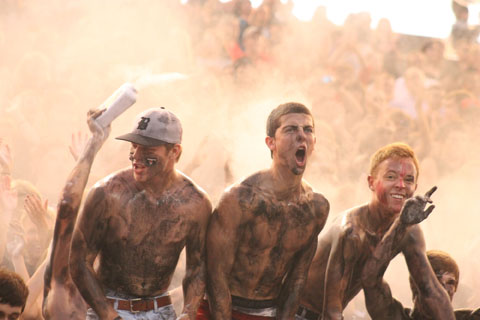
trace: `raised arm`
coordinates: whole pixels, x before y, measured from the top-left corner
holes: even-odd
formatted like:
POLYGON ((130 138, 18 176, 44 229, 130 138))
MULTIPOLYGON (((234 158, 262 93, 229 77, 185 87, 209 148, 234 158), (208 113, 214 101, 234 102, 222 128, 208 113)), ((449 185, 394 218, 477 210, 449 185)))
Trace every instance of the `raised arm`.
POLYGON ((238 204, 238 200, 231 189, 230 191, 224 194, 217 207, 214 211, 208 228, 206 241, 207 259, 207 288, 208 296, 212 317, 215 319, 220 319, 231 320, 231 295, 229 287, 229 275, 232 269, 238 244, 241 234, 240 227, 243 213, 238 204))
POLYGON ((69 277, 64 271, 68 266, 68 259, 72 237, 73 230, 85 188, 95 156, 108 137, 110 131, 110 127, 104 129, 96 123, 94 119, 98 117, 101 112, 90 110, 87 115, 87 122, 92 135, 83 145, 83 150, 77 149, 78 153, 76 158, 77 162, 69 176, 62 192, 57 209, 57 213, 53 236, 52 246, 45 274, 45 282, 44 297, 47 297, 51 287, 52 277, 59 283, 65 284, 69 277))
MULTIPOLYGON (((93 264, 103 240, 103 236, 107 227, 107 208, 105 191, 103 186, 97 186, 89 192, 82 212, 73 232, 70 254, 70 272, 72 278, 84 299, 95 311, 101 319, 116 319, 118 315, 111 305, 107 302, 102 289, 95 275, 93 264)), ((59 207, 59 219, 67 219, 63 222, 56 221, 58 226, 65 231, 64 226, 73 220, 76 215, 87 180, 93 159, 106 137, 100 133, 101 127, 93 121, 88 124, 93 134, 69 178, 70 183, 66 184, 59 207)), ((55 263, 56 253, 52 253, 53 262, 55 263)), ((55 235, 61 237, 62 231, 55 235)))
POLYGON ((196 217, 189 234, 186 245, 186 273, 183 282, 183 293, 184 305, 182 313, 179 318, 183 318, 187 317, 194 320, 201 300, 205 293, 206 271, 205 237, 209 219, 211 214, 212 208, 210 201, 205 198, 200 204, 193 209, 196 217))
POLYGON ((398 251, 401 241, 407 233, 408 227, 412 225, 417 224, 426 219, 433 210, 435 206, 431 205, 424 211, 426 204, 431 202, 430 197, 437 188, 433 187, 423 197, 417 196, 406 201, 399 216, 393 223, 380 242, 376 246, 372 255, 365 263, 362 273, 362 284, 364 291, 366 306, 369 313, 373 320, 378 319, 401 319, 405 311, 401 303, 393 298, 390 288, 387 283, 383 280, 383 276, 391 260, 398 251))
POLYGON ((419 296, 422 300, 422 304, 424 304, 428 313, 435 319, 443 320, 447 319, 451 320, 455 319, 451 303, 447 293, 437 279, 428 261, 425 251, 425 242, 423 234, 419 226, 412 226, 410 231, 407 235, 405 241, 402 245, 402 250, 410 273, 419 291, 419 296))
POLYGON ((423 303, 426 307, 427 312, 435 319, 443 320, 446 319, 451 320, 455 319, 452 306, 447 293, 438 281, 428 261, 425 251, 425 242, 423 233, 418 226, 412 226, 412 229, 407 236, 407 240, 402 250, 410 273, 419 290, 419 294, 423 303))

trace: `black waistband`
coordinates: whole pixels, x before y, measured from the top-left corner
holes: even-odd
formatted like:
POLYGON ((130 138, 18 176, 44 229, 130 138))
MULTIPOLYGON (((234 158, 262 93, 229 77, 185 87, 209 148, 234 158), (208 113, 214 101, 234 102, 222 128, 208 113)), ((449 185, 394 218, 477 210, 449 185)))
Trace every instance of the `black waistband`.
POLYGON ((268 308, 272 307, 276 307, 276 301, 275 299, 263 300, 253 300, 240 297, 231 295, 232 301, 232 305, 239 307, 245 308, 260 309, 268 308))
POLYGON ((299 306, 299 307, 296 314, 301 317, 308 320, 318 320, 319 318, 319 314, 302 306, 299 306))

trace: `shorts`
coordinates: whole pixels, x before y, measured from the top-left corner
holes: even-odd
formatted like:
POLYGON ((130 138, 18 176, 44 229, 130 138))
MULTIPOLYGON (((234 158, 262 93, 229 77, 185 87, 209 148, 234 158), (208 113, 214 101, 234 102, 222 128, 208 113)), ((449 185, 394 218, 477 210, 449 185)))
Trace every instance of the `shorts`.
MULTIPOLYGON (((176 314, 172 304, 160 307, 157 307, 155 302, 155 309, 148 311, 143 311, 133 312, 126 310, 117 310, 117 302, 114 303, 114 308, 122 319, 127 320, 176 320, 176 314)), ((86 320, 101 320, 92 308, 89 308, 87 311, 86 320)), ((110 292, 107 292, 107 298, 114 299, 124 300, 124 297, 121 297, 110 292)), ((152 297, 157 298, 162 296, 152 297)), ((165 293, 165 295, 169 293, 165 293)))

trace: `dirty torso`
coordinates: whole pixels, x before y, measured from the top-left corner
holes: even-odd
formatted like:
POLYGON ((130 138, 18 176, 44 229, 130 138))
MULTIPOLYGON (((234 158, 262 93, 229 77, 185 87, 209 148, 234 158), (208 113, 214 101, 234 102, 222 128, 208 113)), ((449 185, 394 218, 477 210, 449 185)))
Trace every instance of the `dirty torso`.
POLYGON ((319 232, 325 223, 328 213, 328 202, 323 196, 315 192, 303 181, 302 190, 299 195, 280 198, 262 186, 263 173, 257 173, 248 178, 233 190, 240 209, 244 218, 240 226, 241 230, 234 262, 229 278, 229 286, 232 295, 253 299, 276 299, 281 288, 283 279, 295 262, 295 257, 300 254, 315 241, 319 232))
MULTIPOLYGON (((361 274, 366 261, 372 254, 375 247, 383 237, 384 233, 376 233, 366 230, 362 221, 362 216, 368 213, 368 204, 350 209, 341 215, 326 232, 320 235, 318 247, 310 268, 305 288, 301 300, 301 305, 321 314, 323 309, 325 280, 328 263, 334 263, 331 268, 336 269, 340 269, 342 273, 349 273, 340 285, 345 287, 344 293, 342 299, 342 303, 343 309, 358 294, 361 289, 361 274), (342 260, 337 259, 333 259, 329 262, 330 256, 337 246, 342 260)), ((401 252, 406 235, 394 250, 394 254, 392 258, 401 252)))
POLYGON ((110 289, 126 296, 143 297, 154 296, 162 293, 167 290, 177 264, 179 256, 187 241, 187 236, 191 233, 199 232, 199 224, 195 218, 195 211, 206 202, 206 196, 186 177, 180 174, 178 179, 163 194, 156 196, 150 196, 143 190, 138 189, 132 176, 131 170, 125 170, 113 176, 103 183, 94 194, 98 199, 95 205, 100 206, 103 213, 99 221, 93 221, 103 230, 103 234, 98 240, 100 255, 100 262, 97 274, 105 290, 110 289))

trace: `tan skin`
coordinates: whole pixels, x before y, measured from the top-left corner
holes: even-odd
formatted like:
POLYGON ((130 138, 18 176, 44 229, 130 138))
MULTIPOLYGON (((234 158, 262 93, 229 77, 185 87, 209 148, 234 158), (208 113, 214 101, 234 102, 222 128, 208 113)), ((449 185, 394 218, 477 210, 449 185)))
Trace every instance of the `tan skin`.
MULTIPOLYGON (((301 305, 322 315, 324 319, 342 319, 342 312, 348 303, 361 289, 361 273, 367 259, 371 256, 374 249, 399 214, 406 199, 412 197, 417 185, 417 174, 413 159, 393 157, 381 162, 375 172, 368 177, 368 184, 372 192, 372 197, 369 203, 349 210, 338 218, 327 232, 322 234, 319 239, 318 248, 309 271, 308 280, 301 299, 301 305)), ((453 311, 446 293, 439 285, 429 265, 425 252, 425 241, 419 225, 411 226, 403 238, 397 239, 398 243, 391 258, 400 252, 404 255, 409 271, 418 287, 425 292, 425 298, 428 305, 432 305, 432 312, 436 319, 454 319, 453 311)))
POLYGON ((22 307, 20 306, 12 306, 8 304, 0 303, 0 320, 14 320, 19 319, 20 316, 22 312, 22 307))
POLYGON ((133 144, 131 150, 132 168, 121 171, 110 176, 101 181, 90 191, 74 231, 70 261, 71 275, 86 302, 91 306, 101 319, 120 319, 117 313, 105 298, 105 290, 110 289, 122 294, 134 297, 151 297, 160 295, 167 291, 169 286, 182 249, 186 246, 186 275, 183 281, 184 305, 181 317, 195 318, 196 311, 205 291, 205 232, 211 212, 211 205, 207 195, 188 178, 174 169, 174 165, 181 152, 181 146, 177 143, 168 151, 165 145, 157 147, 149 147, 133 144), (150 167, 146 166, 144 161, 146 157, 158 159, 157 164, 150 167), (94 272, 93 263, 98 254, 100 258, 98 271, 94 272))
POLYGON ((93 120, 102 113, 98 111, 89 111, 87 121, 92 135, 86 145, 68 179, 61 196, 58 207, 51 252, 45 274, 45 284, 43 306, 43 312, 45 319, 74 319, 76 320, 85 319, 87 307, 72 279, 69 272, 68 260, 73 231, 85 187, 87 183, 92 164, 97 153, 110 133, 110 127, 104 129, 93 120))
MULTIPOLYGON (((362 284, 364 290, 366 306, 370 316, 374 319, 397 319, 410 318, 400 303, 393 299, 388 285, 383 279, 383 275, 389 263, 393 257, 399 250, 395 247, 399 244, 399 240, 404 239, 407 234, 410 227, 426 219, 435 206, 429 206, 425 211, 424 209, 427 203, 431 202, 430 197, 436 189, 436 186, 426 193, 424 197, 418 196, 408 199, 400 214, 375 248, 372 254, 365 263, 361 276, 362 284)), ((456 288, 456 280, 452 287, 450 282, 451 278, 446 275, 444 281, 439 283, 445 288, 456 288)), ((455 291, 448 291, 450 300, 451 300, 455 291)))
POLYGON ((207 236, 208 298, 213 319, 231 319, 231 295, 254 300, 262 300, 277 299, 277 319, 292 319, 296 311, 300 292, 305 282, 308 268, 316 248, 317 236, 325 224, 329 210, 329 203, 323 196, 315 192, 302 178, 306 163, 313 150, 315 142, 312 119, 309 115, 293 113, 280 117, 280 126, 275 133, 275 137, 266 137, 266 144, 272 152, 273 162, 270 169, 253 174, 242 182, 231 187, 224 193, 212 217, 207 236), (296 153, 300 149, 305 150, 304 155, 297 158, 296 153))

